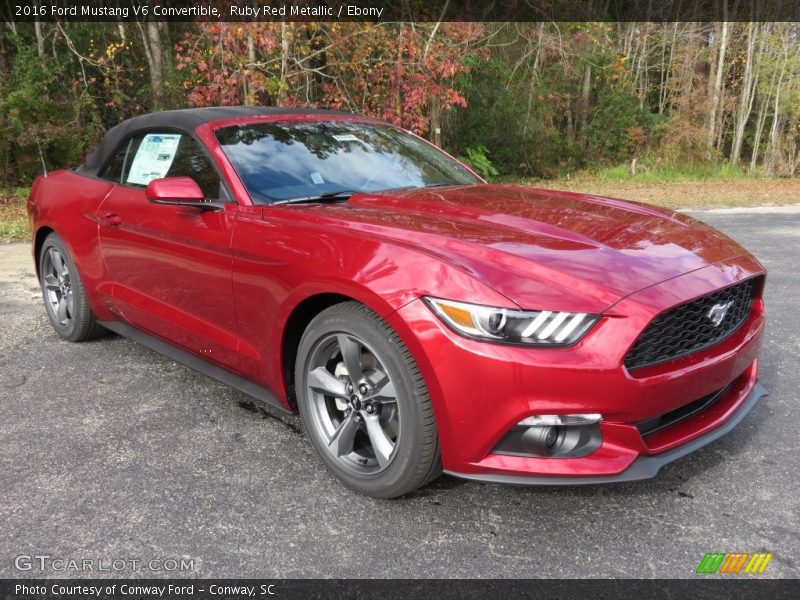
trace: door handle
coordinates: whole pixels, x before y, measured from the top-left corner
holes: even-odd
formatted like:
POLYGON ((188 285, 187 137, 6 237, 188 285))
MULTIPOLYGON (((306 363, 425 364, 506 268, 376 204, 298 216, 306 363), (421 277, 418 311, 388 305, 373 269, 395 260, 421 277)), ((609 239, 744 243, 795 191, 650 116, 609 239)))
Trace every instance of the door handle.
POLYGON ((114 226, 118 226, 122 223, 122 219, 117 214, 113 213, 108 213, 99 218, 101 222, 107 225, 114 226))

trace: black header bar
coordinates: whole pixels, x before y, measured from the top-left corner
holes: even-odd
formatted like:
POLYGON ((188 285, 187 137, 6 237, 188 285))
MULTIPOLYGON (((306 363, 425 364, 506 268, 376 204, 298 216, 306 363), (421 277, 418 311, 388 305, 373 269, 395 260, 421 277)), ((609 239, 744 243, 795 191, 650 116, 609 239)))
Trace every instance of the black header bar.
POLYGON ((309 21, 339 22, 356 21, 387 22, 405 21, 422 22, 449 21, 520 21, 624 22, 643 21, 662 22, 685 21, 800 21, 800 2, 796 0, 3 0, 2 20, 15 22, 48 21, 141 21, 146 20, 187 22, 196 21, 236 21, 240 22, 309 21))

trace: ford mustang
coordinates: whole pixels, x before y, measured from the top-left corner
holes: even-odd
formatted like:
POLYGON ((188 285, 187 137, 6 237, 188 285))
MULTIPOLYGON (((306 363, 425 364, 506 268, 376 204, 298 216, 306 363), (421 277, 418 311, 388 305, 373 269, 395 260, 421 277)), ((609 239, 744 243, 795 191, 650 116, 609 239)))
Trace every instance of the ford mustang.
POLYGON ((112 128, 82 165, 37 177, 29 197, 35 263, 49 320, 62 339, 78 342, 116 331, 282 410, 299 412, 313 446, 328 469, 347 487, 382 499, 403 495, 445 473, 489 482, 550 485, 628 481, 653 477, 664 465, 716 439, 734 427, 766 392, 757 380, 757 360, 764 324, 764 267, 736 242, 688 216, 639 204, 595 196, 484 182, 472 170, 421 138, 381 121, 339 112, 283 108, 225 107, 160 112, 134 117, 112 128))

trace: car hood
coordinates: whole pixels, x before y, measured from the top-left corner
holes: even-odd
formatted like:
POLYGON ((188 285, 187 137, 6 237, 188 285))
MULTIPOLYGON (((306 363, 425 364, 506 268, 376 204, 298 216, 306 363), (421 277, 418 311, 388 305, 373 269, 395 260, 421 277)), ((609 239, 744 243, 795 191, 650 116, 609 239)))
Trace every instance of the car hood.
POLYGON ((409 245, 439 257, 467 271, 523 308, 598 311, 641 289, 745 253, 742 247, 707 225, 679 213, 613 199, 510 185, 475 185, 353 196, 346 205, 324 207, 324 212, 346 213, 347 227, 409 245))

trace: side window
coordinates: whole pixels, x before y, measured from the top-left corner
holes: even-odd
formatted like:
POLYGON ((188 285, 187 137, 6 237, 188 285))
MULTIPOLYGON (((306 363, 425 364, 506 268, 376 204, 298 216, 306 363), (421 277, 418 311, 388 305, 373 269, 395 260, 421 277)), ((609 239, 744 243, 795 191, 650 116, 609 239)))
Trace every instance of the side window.
POLYGON ((194 140, 187 136, 176 133, 148 133, 134 137, 131 141, 121 175, 122 184, 145 187, 152 179, 177 176, 188 176, 195 180, 209 201, 219 199, 221 192, 220 179, 208 159, 194 140))
POLYGON ((105 167, 99 175, 100 178, 119 184, 122 180, 122 174, 125 167, 125 162, 130 144, 130 140, 117 152, 109 163, 105 167))

